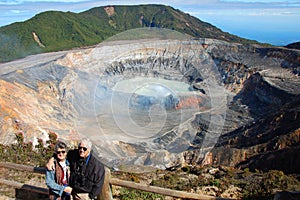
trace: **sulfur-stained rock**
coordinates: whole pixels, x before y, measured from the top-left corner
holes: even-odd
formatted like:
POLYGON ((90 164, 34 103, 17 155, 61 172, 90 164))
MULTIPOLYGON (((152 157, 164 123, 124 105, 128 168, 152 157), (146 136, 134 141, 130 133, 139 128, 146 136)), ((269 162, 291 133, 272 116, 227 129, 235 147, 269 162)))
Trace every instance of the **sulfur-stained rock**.
POLYGON ((169 39, 162 40, 148 39, 143 40, 129 40, 105 42, 94 47, 69 51, 41 54, 10 62, 0 64, 0 120, 1 126, 0 133, 1 143, 5 144, 14 142, 14 134, 18 131, 23 131, 28 141, 41 136, 46 141, 48 130, 58 133, 59 137, 75 145, 79 137, 89 137, 93 142, 100 158, 108 165, 116 167, 120 165, 148 165, 161 168, 168 168, 189 164, 222 164, 236 167, 242 162, 247 162, 252 157, 263 153, 296 145, 294 131, 299 128, 299 108, 300 80, 297 70, 299 66, 299 51, 282 48, 265 48, 253 45, 244 45, 209 39, 169 39), (21 123, 15 123, 16 118, 21 123))

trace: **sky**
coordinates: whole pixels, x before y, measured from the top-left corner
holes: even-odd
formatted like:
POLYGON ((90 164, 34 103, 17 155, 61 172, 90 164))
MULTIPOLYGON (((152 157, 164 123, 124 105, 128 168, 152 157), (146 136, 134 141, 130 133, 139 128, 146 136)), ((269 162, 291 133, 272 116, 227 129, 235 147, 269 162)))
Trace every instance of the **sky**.
POLYGON ((128 5, 151 4, 162 4, 171 6, 219 28, 224 31, 244 38, 251 39, 275 45, 283 46, 291 43, 300 41, 300 0, 135 0, 59 0, 0 0, 0 26, 4 26, 16 22, 21 22, 29 19, 35 15, 42 12, 52 10, 65 11, 69 11, 77 13, 87 10, 94 7, 110 5, 128 5))

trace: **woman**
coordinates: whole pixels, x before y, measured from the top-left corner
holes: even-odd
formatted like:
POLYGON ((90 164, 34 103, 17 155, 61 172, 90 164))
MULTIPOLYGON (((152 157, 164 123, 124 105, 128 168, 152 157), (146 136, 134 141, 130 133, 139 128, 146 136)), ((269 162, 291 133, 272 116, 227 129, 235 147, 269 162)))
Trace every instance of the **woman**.
POLYGON ((49 190, 49 199, 52 200, 70 200, 72 189, 72 188, 68 186, 70 174, 69 165, 68 161, 66 160, 67 150, 67 146, 66 144, 62 142, 58 142, 55 147, 54 157, 55 159, 54 164, 55 162, 55 166, 54 170, 48 170, 47 168, 46 175, 46 185, 48 186, 49 190))

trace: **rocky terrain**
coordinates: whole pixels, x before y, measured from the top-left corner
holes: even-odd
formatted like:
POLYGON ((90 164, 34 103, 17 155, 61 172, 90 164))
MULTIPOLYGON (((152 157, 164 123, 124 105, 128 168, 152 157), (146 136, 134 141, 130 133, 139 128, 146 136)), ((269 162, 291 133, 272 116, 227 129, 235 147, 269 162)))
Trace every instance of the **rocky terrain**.
POLYGON ((286 48, 294 49, 298 49, 299 51, 300 47, 300 42, 296 42, 286 45, 286 48))
POLYGON ((193 39, 182 37, 169 39, 111 40, 100 44, 92 48, 41 54, 6 63, 0 64, 0 124, 0 141, 5 144, 14 143, 15 132, 23 132, 27 141, 36 142, 37 138, 47 139, 47 133, 51 131, 56 132, 62 140, 69 141, 70 145, 75 144, 79 137, 87 137, 91 139, 103 162, 116 169, 123 165, 140 165, 151 166, 163 169, 192 164, 219 164, 254 169, 280 169, 290 173, 299 172, 299 135, 300 51, 280 47, 265 48, 257 45, 245 45, 212 39, 193 39))

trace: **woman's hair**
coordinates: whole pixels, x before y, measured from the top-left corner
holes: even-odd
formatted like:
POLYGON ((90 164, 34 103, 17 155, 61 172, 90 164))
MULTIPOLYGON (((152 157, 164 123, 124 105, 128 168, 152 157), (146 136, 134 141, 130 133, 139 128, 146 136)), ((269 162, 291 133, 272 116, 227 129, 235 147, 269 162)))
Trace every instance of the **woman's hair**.
POLYGON ((54 150, 55 154, 59 148, 62 149, 66 149, 67 152, 67 145, 63 142, 59 141, 55 146, 54 150))

